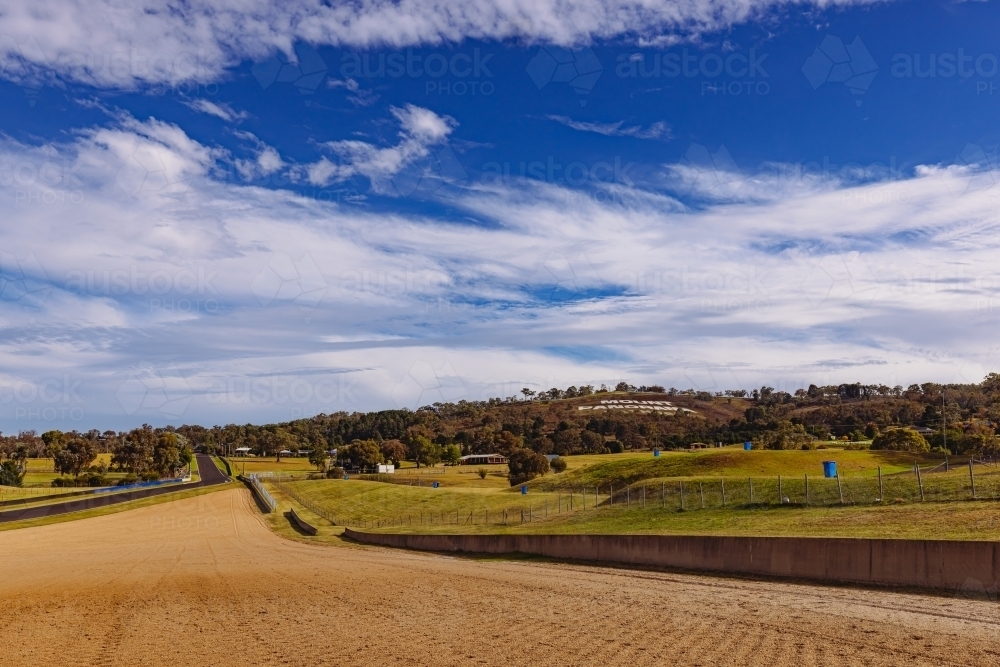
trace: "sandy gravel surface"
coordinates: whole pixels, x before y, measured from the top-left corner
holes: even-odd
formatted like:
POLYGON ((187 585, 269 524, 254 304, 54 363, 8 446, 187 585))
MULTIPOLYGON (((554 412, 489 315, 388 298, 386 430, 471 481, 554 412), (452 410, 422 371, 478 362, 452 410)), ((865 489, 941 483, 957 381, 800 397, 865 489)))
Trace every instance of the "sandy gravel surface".
POLYGON ((355 546, 331 547, 290 542, 271 533, 254 510, 247 491, 236 489, 108 516, 0 534, 0 665, 389 665, 809 665, 1000 665, 1000 604, 953 598, 521 561, 483 561, 355 546))

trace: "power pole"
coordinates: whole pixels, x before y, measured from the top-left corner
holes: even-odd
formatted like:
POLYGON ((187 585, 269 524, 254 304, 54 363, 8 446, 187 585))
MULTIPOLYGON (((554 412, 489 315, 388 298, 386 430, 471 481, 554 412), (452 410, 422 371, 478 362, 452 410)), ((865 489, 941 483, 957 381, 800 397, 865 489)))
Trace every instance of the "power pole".
POLYGON ((943 443, 944 448, 947 449, 946 417, 946 410, 945 397, 943 389, 941 393, 942 397, 942 421, 943 443))

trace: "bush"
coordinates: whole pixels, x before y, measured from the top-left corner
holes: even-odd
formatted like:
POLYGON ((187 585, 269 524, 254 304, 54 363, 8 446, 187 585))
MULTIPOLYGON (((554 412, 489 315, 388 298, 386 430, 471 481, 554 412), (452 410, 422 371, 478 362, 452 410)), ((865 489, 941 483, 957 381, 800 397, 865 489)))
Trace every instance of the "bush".
POLYGON ((550 462, 550 467, 554 472, 559 473, 564 472, 567 468, 567 463, 563 457, 557 457, 550 462))
POLYGON ((326 476, 332 479, 342 479, 344 475, 344 469, 341 467, 332 467, 327 471, 326 476))
POLYGON ((519 448, 510 453, 508 465, 509 469, 508 478, 511 486, 522 484, 550 471, 549 461, 544 455, 538 454, 529 449, 519 448))
POLYGON ((488 473, 487 469, 483 468, 478 468, 477 473, 480 478, 481 479, 485 479, 488 473))
POLYGON ((0 485, 18 487, 22 486, 25 473, 24 467, 14 460, 8 460, 0 464, 0 485))
POLYGON ((848 444, 843 448, 846 450, 868 450, 870 447, 867 443, 853 442, 848 444))
POLYGON ((117 483, 118 486, 125 486, 137 483, 140 479, 138 475, 132 473, 128 473, 125 477, 120 479, 117 483))
POLYGON ((915 431, 905 428, 893 428, 887 430, 874 438, 870 448, 877 450, 920 452, 930 452, 930 446, 924 437, 915 431))
POLYGON ((622 443, 616 440, 612 440, 607 443, 606 446, 610 453, 620 453, 624 451, 624 447, 622 443))

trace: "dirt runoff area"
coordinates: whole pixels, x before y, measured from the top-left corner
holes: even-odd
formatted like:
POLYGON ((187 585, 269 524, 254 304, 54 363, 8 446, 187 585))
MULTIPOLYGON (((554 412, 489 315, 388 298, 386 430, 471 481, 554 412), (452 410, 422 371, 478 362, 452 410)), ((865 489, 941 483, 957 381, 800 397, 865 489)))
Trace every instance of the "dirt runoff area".
POLYGON ((675 665, 1000 665, 1000 605, 994 602, 903 593, 777 583, 523 560, 478 560, 367 547, 311 545, 280 538, 266 527, 245 490, 236 489, 91 519, 0 533, 0 665, 234 665, 675 665))

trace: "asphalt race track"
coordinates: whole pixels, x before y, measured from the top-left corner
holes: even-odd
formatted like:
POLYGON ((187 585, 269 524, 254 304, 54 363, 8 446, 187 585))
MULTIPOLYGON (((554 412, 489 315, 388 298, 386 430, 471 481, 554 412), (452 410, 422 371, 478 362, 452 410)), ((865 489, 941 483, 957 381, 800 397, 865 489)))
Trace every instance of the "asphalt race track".
POLYGON ((64 502, 0 512, 0 523, 39 518, 107 506, 154 496, 223 483, 229 480, 217 467, 208 455, 197 455, 199 473, 201 478, 199 482, 151 488, 119 493, 111 492, 64 502))

